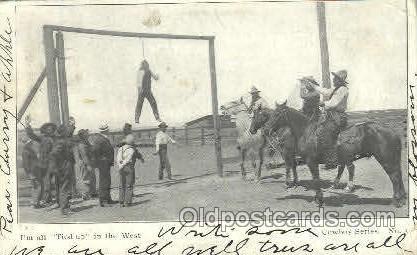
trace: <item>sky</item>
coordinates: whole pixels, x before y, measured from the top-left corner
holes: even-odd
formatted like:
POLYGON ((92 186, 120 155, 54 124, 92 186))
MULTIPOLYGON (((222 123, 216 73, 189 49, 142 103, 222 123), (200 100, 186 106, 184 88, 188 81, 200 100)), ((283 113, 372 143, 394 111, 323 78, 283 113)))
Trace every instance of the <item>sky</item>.
MULTIPOLYGON (((16 29, 18 74, 18 109, 44 67, 44 51, 42 39, 42 25, 48 24, 121 31, 215 36, 215 51, 219 105, 243 96, 248 100, 250 87, 255 86, 262 91, 261 95, 271 104, 288 99, 291 106, 299 107, 300 103, 297 78, 310 74, 321 82, 321 68, 318 29, 315 2, 283 2, 279 3, 239 3, 159 5, 102 6, 86 5, 60 7, 56 6, 29 6, 22 4, 17 9, 16 29)), ((141 60, 145 58, 149 61, 151 68, 161 78, 151 85, 163 120, 172 125, 177 125, 211 113, 211 98, 208 43, 203 41, 127 38, 64 33, 70 115, 75 117, 78 127, 95 129, 104 121, 113 129, 119 128, 126 122, 133 123, 137 92, 137 71, 141 60)), ((374 1, 326 2, 326 8, 330 67, 331 71, 348 70, 349 94, 348 111, 363 110, 406 108, 406 32, 405 5, 402 1, 374 1)), ((46 82, 44 82, 28 109, 35 126, 49 120, 48 114, 46 82)), ((150 106, 145 100, 140 124, 133 127, 152 126, 156 124, 150 106)))

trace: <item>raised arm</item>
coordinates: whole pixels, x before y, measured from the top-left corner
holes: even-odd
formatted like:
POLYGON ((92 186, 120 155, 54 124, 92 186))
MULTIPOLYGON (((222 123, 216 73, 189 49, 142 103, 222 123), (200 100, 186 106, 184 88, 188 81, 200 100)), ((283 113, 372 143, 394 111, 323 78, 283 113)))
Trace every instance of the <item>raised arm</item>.
POLYGON ((341 102, 347 95, 348 93, 348 89, 345 87, 340 87, 334 94, 330 100, 326 102, 325 103, 325 109, 332 109, 338 106, 341 102))
POLYGON ((318 92, 324 96, 327 97, 329 97, 333 91, 333 89, 330 89, 318 86, 314 86, 313 88, 318 92))
POLYGON ((37 135, 34 132, 31 126, 29 125, 27 125, 25 129, 25 131, 28 137, 33 140, 39 143, 41 142, 41 138, 37 135))
POLYGON ((171 136, 167 135, 168 137, 169 142, 175 144, 176 142, 171 136))
POLYGON ((159 76, 158 75, 154 73, 150 70, 151 76, 155 81, 158 81, 159 80, 159 76))

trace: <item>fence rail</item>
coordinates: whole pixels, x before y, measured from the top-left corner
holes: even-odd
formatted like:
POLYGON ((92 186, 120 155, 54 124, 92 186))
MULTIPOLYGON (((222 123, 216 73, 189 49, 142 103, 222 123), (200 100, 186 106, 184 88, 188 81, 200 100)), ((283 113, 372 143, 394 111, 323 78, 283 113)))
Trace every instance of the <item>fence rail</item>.
MULTIPOLYGON (((214 143, 214 132, 213 127, 172 127, 168 128, 166 132, 175 140, 182 143, 187 144, 198 144, 202 145, 214 143)), ((133 134, 136 136, 136 140, 139 145, 145 147, 150 146, 150 144, 154 144, 155 136, 158 131, 157 127, 152 129, 147 129, 133 130, 133 134)), ((222 139, 229 140, 233 140, 237 138, 236 128, 222 128, 220 132, 222 139)), ((119 143, 123 137, 123 131, 111 131, 109 135, 111 141, 115 144, 119 143)))

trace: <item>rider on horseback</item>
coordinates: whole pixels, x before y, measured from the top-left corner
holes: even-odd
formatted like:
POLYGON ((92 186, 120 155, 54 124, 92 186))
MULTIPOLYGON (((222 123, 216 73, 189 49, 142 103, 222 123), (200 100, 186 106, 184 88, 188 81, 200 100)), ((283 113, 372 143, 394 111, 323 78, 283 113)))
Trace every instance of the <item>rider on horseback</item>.
POLYGON ((269 108, 269 106, 265 99, 264 99, 260 96, 260 92, 254 85, 249 92, 251 95, 251 103, 248 110, 249 113, 253 113, 254 110, 260 107, 263 108, 269 108))
POLYGON ((310 119, 312 116, 316 111, 320 102, 320 94, 310 86, 307 84, 312 83, 315 85, 319 86, 319 85, 314 79, 312 76, 307 76, 300 79, 299 78, 300 84, 300 97, 303 99, 302 112, 310 119))
POLYGON ((320 125, 318 127, 317 132, 319 144, 319 149, 322 153, 326 164, 325 169, 332 169, 337 167, 337 160, 336 141, 339 133, 347 124, 347 116, 345 112, 347 107, 348 91, 346 77, 347 79, 347 70, 342 70, 336 73, 332 72, 334 89, 329 89, 318 86, 318 83, 309 83, 308 86, 323 95, 324 101, 322 104, 324 111, 319 121, 320 125))

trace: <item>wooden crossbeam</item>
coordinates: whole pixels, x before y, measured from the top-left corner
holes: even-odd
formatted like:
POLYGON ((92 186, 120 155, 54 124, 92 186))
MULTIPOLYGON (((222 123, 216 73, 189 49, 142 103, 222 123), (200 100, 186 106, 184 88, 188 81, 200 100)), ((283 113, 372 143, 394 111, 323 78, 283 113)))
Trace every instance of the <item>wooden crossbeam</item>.
POLYGON ((80 28, 65 26, 48 25, 44 25, 44 28, 49 30, 67 32, 87 34, 100 35, 107 36, 126 37, 149 38, 173 39, 197 40, 209 40, 214 39, 214 36, 205 36, 185 35, 163 34, 144 33, 130 32, 126 32, 106 30, 92 29, 80 28))
POLYGON ((36 81, 34 85, 30 91, 24 102, 19 111, 17 117, 18 122, 19 122, 26 111, 28 107, 32 101, 35 95, 42 83, 46 76, 46 68, 44 68, 36 81))

